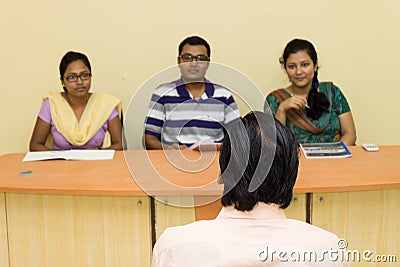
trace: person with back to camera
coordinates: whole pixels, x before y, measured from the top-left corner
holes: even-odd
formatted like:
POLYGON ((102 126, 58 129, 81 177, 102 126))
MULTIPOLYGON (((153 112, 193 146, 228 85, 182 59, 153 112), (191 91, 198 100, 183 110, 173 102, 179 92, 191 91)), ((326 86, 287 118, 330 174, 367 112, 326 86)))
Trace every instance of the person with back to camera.
POLYGON ((287 44, 281 57, 280 62, 285 70, 291 83, 287 88, 275 90, 267 96, 264 109, 266 110, 270 108, 272 112, 279 121, 290 128, 294 133, 299 143, 311 143, 334 142, 342 141, 347 145, 354 145, 356 140, 356 131, 351 111, 348 103, 345 97, 339 88, 331 82, 318 82, 318 60, 317 53, 312 43, 306 40, 298 39, 294 39, 287 44))
POLYGON ((289 206, 293 196, 293 189, 298 173, 298 144, 292 132, 269 114, 258 111, 248 113, 241 121, 234 122, 228 129, 221 146, 219 161, 221 174, 220 178, 224 185, 224 191, 221 202, 223 207, 216 219, 212 220, 197 221, 187 225, 167 228, 156 243, 153 250, 152 267, 187 267, 206 266, 210 267, 225 266, 234 267, 257 266, 347 266, 346 259, 342 257, 338 245, 339 240, 336 235, 305 222, 286 218, 283 210, 289 206), (314 253, 311 258, 306 255, 310 252, 314 253))
POLYGON ((154 91, 150 101, 148 114, 145 120, 144 139, 144 145, 146 149, 185 149, 196 143, 206 140, 212 143, 220 143, 224 137, 223 128, 240 117, 237 105, 231 93, 225 88, 219 85, 214 84, 206 79, 205 75, 210 63, 210 45, 203 38, 196 36, 191 36, 186 38, 179 44, 178 51, 178 66, 181 74, 181 78, 175 81, 158 86, 154 91))
POLYGON ((90 63, 86 55, 78 52, 69 51, 63 57, 60 63, 59 69, 60 73, 60 79, 64 92, 51 92, 43 98, 42 106, 39 112, 30 142, 29 151, 61 150, 76 149, 107 149, 122 150, 122 124, 120 119, 121 111, 121 101, 114 97, 105 93, 93 93, 89 92, 91 85, 92 72, 90 63), (52 141, 52 146, 46 145, 46 141, 50 134, 52 141))

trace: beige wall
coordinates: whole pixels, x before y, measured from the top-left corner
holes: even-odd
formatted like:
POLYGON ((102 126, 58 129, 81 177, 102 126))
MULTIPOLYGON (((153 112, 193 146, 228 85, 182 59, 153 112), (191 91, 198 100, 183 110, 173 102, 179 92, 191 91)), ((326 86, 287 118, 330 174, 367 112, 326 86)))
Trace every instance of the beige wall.
MULTIPOLYGON (((176 62, 178 43, 188 35, 197 34, 206 38, 212 46, 212 60, 228 65, 244 73, 257 84, 264 95, 273 89, 287 84, 287 78, 277 62, 285 43, 295 37, 307 38, 315 44, 320 56, 320 79, 333 81, 341 87, 350 102, 354 115, 358 132, 358 143, 373 142, 380 144, 399 144, 397 137, 400 130, 399 118, 394 108, 400 98, 397 79, 400 56, 398 52, 400 37, 399 33, 400 21, 396 12, 400 9, 400 2, 394 0, 368 1, 329 0, 325 1, 309 0, 302 1, 272 0, 233 1, 229 0, 206 0, 194 2, 180 0, 160 1, 129 0, 103 1, 61 1, 44 0, 40 1, 4 1, 0 12, 1 36, 0 48, 1 98, 2 129, 0 135, 0 154, 26 150, 40 104, 40 99, 47 91, 62 90, 58 78, 58 65, 61 57, 68 50, 77 50, 86 53, 91 61, 93 70, 92 90, 108 92, 122 99, 126 110, 131 97, 147 79, 176 62)), ((140 128, 144 117, 139 113, 130 118, 130 124, 140 128)), ((141 94, 144 114, 152 90, 141 94)))

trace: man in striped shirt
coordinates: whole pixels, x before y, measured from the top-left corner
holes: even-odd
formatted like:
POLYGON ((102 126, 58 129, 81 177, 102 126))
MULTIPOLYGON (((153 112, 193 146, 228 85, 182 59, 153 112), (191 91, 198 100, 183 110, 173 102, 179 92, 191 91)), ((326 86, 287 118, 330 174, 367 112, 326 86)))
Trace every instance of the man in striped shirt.
POLYGON ((145 123, 144 141, 146 149, 179 148, 186 148, 200 141, 204 141, 216 143, 220 143, 224 136, 224 128, 232 122, 240 118, 240 114, 232 95, 227 89, 219 85, 212 83, 204 78, 210 62, 210 46, 205 40, 197 36, 191 36, 182 41, 179 47, 178 65, 181 73, 181 79, 158 86, 153 93, 145 123))

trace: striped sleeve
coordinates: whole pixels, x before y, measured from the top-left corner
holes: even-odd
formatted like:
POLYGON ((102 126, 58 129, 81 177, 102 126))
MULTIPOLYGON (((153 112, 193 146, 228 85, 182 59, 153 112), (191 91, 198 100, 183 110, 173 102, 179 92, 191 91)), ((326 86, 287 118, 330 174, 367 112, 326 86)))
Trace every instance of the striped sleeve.
POLYGON ((164 124, 165 120, 165 110, 164 105, 162 102, 162 96, 158 95, 156 90, 153 94, 149 105, 149 109, 145 122, 145 134, 150 134, 155 136, 159 138, 161 137, 161 130, 164 124))
MULTIPOLYGON (((239 119, 240 117, 240 115, 237 104, 236 103, 233 98, 233 96, 229 96, 232 100, 232 102, 228 105, 225 107, 225 122, 224 120, 225 125, 227 125, 239 119)), ((228 100, 230 101, 229 98, 228 100)))
POLYGON ((227 125, 239 119, 240 117, 240 112, 239 112, 237 104, 234 99, 230 91, 227 89, 223 87, 218 85, 214 85, 215 87, 214 98, 224 103, 225 104, 224 115, 224 124, 227 125))

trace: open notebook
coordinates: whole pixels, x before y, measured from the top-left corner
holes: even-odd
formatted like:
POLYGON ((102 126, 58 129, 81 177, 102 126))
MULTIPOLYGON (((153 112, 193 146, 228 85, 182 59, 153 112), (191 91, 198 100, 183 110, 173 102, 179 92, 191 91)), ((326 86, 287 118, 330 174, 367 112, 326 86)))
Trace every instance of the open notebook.
POLYGON ((23 162, 33 161, 48 160, 56 159, 73 160, 108 160, 113 159, 115 151, 113 150, 79 150, 67 150, 51 151, 47 151, 29 152, 24 156, 23 162))

